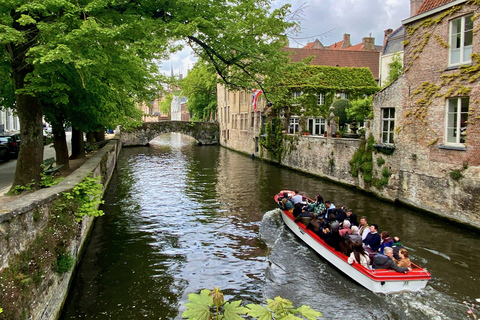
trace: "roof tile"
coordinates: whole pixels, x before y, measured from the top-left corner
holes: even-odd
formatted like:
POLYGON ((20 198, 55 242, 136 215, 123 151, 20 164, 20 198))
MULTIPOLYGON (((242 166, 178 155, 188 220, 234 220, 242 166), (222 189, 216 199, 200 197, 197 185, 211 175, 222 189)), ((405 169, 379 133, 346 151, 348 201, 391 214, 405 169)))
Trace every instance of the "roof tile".
POLYGON ((441 6, 449 3, 454 1, 456 0, 424 0, 424 1, 420 7, 416 15, 429 11, 441 6))

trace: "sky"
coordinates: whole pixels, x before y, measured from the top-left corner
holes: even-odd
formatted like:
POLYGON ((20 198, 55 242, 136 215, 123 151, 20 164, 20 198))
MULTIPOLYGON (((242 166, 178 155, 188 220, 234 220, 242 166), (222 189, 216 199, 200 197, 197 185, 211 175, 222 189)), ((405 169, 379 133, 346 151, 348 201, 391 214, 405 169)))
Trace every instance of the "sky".
MULTIPOLYGON (((302 28, 301 33, 290 39, 290 47, 301 47, 317 38, 326 46, 342 40, 344 32, 350 34, 350 40, 352 45, 362 42, 362 38, 369 36, 375 37, 375 45, 383 45, 384 30, 390 28, 394 30, 401 25, 401 21, 409 17, 410 13, 410 0, 295 0, 291 1, 281 0, 272 0, 272 7, 279 7, 290 2, 292 11, 304 5, 303 18, 300 22, 302 28)), ((196 60, 189 48, 185 49, 171 56, 170 60, 162 62, 162 72, 170 76, 172 65, 175 74, 181 73, 186 76, 187 70, 192 68, 196 60)))

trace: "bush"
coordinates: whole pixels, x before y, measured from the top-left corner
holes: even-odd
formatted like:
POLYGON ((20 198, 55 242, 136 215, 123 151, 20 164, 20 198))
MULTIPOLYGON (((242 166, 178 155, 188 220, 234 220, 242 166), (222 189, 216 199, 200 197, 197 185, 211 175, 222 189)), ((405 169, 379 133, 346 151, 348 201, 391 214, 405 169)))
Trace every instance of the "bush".
POLYGON ((383 158, 379 157, 376 161, 377 161, 377 166, 380 167, 385 164, 385 160, 383 158))
POLYGON ((56 265, 56 269, 57 273, 62 274, 71 270, 74 264, 75 259, 74 258, 70 253, 66 253, 64 254, 60 254, 57 258, 56 265))
POLYGON ((458 180, 463 177, 463 176, 459 170, 452 170, 450 173, 450 177, 454 180, 458 180))

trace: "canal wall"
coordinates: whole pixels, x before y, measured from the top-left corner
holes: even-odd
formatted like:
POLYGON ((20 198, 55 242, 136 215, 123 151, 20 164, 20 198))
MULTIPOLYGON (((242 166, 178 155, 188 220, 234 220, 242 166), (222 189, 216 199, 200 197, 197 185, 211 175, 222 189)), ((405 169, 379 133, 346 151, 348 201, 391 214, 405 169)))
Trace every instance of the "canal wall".
MULTIPOLYGON (((59 216, 55 216, 52 209, 56 202, 65 192, 69 192, 86 177, 90 175, 94 177, 101 176, 99 183, 103 184, 103 191, 105 190, 114 170, 121 145, 117 139, 113 139, 98 151, 78 169, 56 185, 48 188, 42 189, 0 206, 0 273, 5 270, 4 278, 0 279, 1 289, 11 291, 11 296, 0 301, 0 307, 4 309, 4 314, 0 314, 0 319, 7 314, 14 314, 18 311, 22 318, 28 319, 49 320, 57 319, 66 298, 73 272, 73 268, 64 273, 57 272, 54 266, 38 269, 43 260, 49 261, 58 257, 49 259, 48 255, 56 254, 55 248, 43 248, 44 256, 34 256, 26 258, 30 253, 33 247, 50 233, 57 233, 56 229, 52 227, 52 219, 60 220, 59 216), (37 275, 28 276, 28 269, 37 267, 37 275), (24 287, 20 289, 7 287, 18 285, 18 281, 24 287), (13 275, 15 280, 7 281, 6 274, 13 275), (9 310, 9 308, 23 308, 23 310, 9 310)), ((69 242, 64 244, 66 252, 74 258, 76 264, 82 251, 94 220, 93 218, 85 217, 77 224, 74 219, 72 231, 69 242)), ((49 245, 58 247, 58 243, 49 245)))
MULTIPOLYGON (((356 158, 363 158, 367 161, 360 162, 362 167, 371 171, 369 178, 362 170, 356 175, 352 173, 352 164, 356 154, 363 144, 363 149, 368 144, 366 140, 312 136, 298 136, 289 135, 294 139, 288 139, 286 147, 287 151, 281 161, 281 165, 343 184, 356 187, 388 201, 399 202, 431 213, 440 217, 480 229, 480 167, 473 165, 462 167, 455 163, 429 161, 421 152, 400 144, 396 146, 392 154, 383 153, 381 148, 376 149, 373 147, 370 153, 357 154, 356 158), (457 179, 452 178, 451 172, 457 169, 461 172, 461 177, 457 179)), ((271 157, 265 149, 256 151, 255 140, 248 131, 238 132, 231 130, 228 139, 221 139, 221 145, 230 149, 251 155, 276 163, 277 161, 271 157)), ((379 135, 378 127, 371 125, 366 135, 379 135)))

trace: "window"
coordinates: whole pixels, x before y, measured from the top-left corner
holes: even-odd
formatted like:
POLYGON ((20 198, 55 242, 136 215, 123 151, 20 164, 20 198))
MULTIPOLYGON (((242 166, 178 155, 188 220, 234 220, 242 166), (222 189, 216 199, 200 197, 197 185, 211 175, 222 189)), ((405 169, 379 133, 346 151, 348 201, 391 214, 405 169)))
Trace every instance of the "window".
POLYGON ((308 121, 308 129, 312 135, 323 135, 326 131, 326 122, 324 118, 309 118, 308 121))
POLYGON ((342 99, 347 99, 348 101, 348 93, 343 93, 343 92, 339 94, 341 100, 342 99))
POLYGON ((381 139, 382 143, 393 144, 394 142, 394 131, 395 113, 395 109, 393 108, 385 108, 383 109, 382 110, 382 137, 381 139))
POLYGON ((240 116, 240 129, 242 130, 246 130, 248 125, 248 113, 241 113, 240 116))
POLYGON ((446 144, 461 144, 465 143, 465 137, 467 126, 469 99, 468 97, 462 97, 460 98, 453 98, 447 100, 447 111, 446 140, 445 138, 446 144))
POLYGON ((290 134, 294 134, 298 132, 299 130, 299 117, 291 117, 290 119, 289 128, 289 132, 290 134))
POLYGON ((304 92, 300 92, 296 91, 298 92, 292 92, 292 97, 295 99, 300 97, 303 93, 304 92))
POLYGON ((253 129, 254 125, 255 118, 255 114, 253 111, 251 114, 251 126, 253 129))
POLYGON ((232 114, 232 128, 235 129, 237 128, 237 114, 232 114))
POLYGON ((317 105, 324 105, 325 103, 325 94, 323 93, 318 93, 317 96, 317 105))
POLYGON ((450 22, 450 42, 449 61, 449 65, 458 65, 472 62, 471 61, 470 56, 472 52, 473 27, 473 23, 472 19, 473 15, 469 15, 455 19, 450 22))

